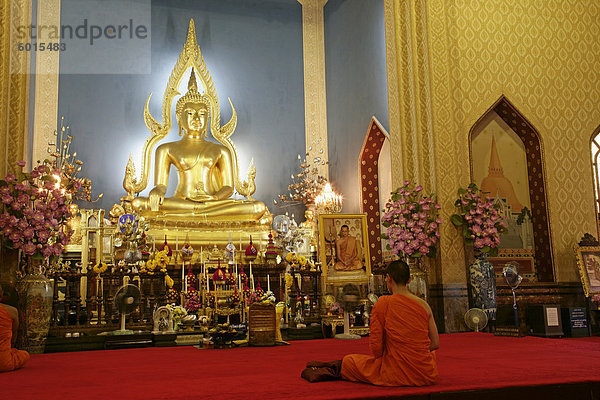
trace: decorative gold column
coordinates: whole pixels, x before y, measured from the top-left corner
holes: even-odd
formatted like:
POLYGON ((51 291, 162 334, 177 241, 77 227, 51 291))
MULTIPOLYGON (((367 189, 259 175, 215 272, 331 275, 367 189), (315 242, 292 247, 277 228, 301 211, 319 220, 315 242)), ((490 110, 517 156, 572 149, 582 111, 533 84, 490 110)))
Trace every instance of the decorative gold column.
POLYGON ((31 25, 31 0, 3 0, 0 4, 0 20, 2 32, 0 38, 0 154, 0 175, 4 176, 7 172, 14 173, 17 167, 15 163, 20 160, 25 159, 27 155, 29 84, 29 65, 30 61, 29 52, 18 49, 19 42, 26 43, 28 39, 21 39, 17 37, 17 28, 31 25))
POLYGON ((306 150, 311 160, 316 157, 320 157, 326 164, 319 164, 319 172, 323 177, 329 178, 327 161, 328 161, 327 123, 326 102, 325 65, 324 32, 324 22, 323 9, 328 0, 298 0, 302 6, 303 30, 304 91, 305 101, 305 126, 306 150))
MULTIPOLYGON (((53 132, 57 129, 58 105, 59 63, 60 51, 38 51, 36 56, 35 98, 34 109, 34 128, 32 161, 41 160, 47 157, 48 142, 53 140, 53 132)), ((42 1, 38 1, 37 16, 37 26, 45 25, 60 26, 60 0, 46 0, 42 1)), ((55 41, 57 39, 44 38, 38 38, 38 42, 55 41)))
POLYGON ((394 186, 399 186, 403 176, 430 189, 435 189, 435 167, 433 125, 431 98, 427 15, 424 0, 386 0, 384 4, 386 40, 386 55, 388 75, 388 97, 390 120, 390 132, 392 140, 393 178, 394 186))
POLYGON ((445 222, 441 225, 440 254, 429 278, 430 282, 436 286, 435 292, 440 294, 436 307, 436 315, 444 320, 438 322, 446 332, 463 330, 462 316, 468 307, 466 292, 466 268, 462 240, 450 222, 450 216, 454 211, 454 200, 457 188, 465 183, 460 179, 465 177, 459 171, 459 154, 469 154, 460 151, 451 107, 455 104, 450 101, 450 77, 447 64, 444 60, 449 52, 447 41, 440 38, 432 39, 432 28, 436 35, 443 37, 445 26, 432 26, 430 17, 434 11, 438 21, 442 1, 424 0, 384 0, 386 42, 386 57, 388 77, 388 94, 392 156, 392 179, 394 188, 399 186, 404 178, 425 186, 426 190, 434 192, 442 205, 441 216, 445 222))

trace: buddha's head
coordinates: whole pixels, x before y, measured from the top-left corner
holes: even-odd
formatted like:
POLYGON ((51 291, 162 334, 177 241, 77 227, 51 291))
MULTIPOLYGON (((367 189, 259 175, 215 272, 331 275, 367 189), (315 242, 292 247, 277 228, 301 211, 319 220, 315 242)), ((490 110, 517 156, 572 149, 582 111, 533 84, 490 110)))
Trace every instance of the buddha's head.
POLYGON ((73 203, 72 202, 69 206, 69 213, 71 218, 72 218, 76 217, 79 212, 79 208, 77 204, 73 203))
POLYGON ((314 217, 314 212, 311 210, 306 210, 305 213, 305 218, 307 222, 312 222, 314 217))
POLYGON ((195 78, 194 70, 192 69, 188 86, 188 92, 177 101, 176 108, 176 116, 179 126, 179 133, 181 136, 183 132, 192 137, 207 137, 207 130, 210 112, 210 100, 205 96, 199 93, 197 89, 197 84, 195 78))

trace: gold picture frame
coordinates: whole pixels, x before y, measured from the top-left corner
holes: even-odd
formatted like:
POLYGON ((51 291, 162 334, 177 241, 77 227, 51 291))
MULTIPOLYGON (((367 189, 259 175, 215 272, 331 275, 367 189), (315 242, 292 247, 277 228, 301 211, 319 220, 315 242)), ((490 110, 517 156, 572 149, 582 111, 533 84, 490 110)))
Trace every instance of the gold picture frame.
POLYGON ((331 284, 338 284, 351 283, 360 284, 367 283, 371 274, 370 251, 370 247, 368 233, 367 218, 367 214, 321 214, 318 219, 319 237, 319 257, 322 267, 322 276, 326 285, 331 284), (339 260, 336 253, 336 242, 340 237, 340 230, 345 224, 349 229, 349 236, 353 237, 355 240, 359 261, 363 264, 361 268, 348 271, 339 270, 334 267, 339 260))
POLYGON ((582 246, 576 245, 575 249, 577 264, 585 296, 589 297, 596 294, 600 294, 600 246, 582 246))

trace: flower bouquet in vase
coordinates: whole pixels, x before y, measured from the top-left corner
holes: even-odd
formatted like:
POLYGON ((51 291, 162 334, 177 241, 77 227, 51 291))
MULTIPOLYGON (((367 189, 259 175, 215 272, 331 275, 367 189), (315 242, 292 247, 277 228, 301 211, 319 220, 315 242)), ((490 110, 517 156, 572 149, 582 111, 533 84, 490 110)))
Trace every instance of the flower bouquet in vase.
POLYGON ((386 209, 382 218, 382 223, 386 230, 382 237, 387 240, 387 248, 397 256, 406 260, 411 267, 411 280, 409 288, 413 293, 423 298, 427 299, 427 269, 422 260, 423 255, 435 259, 438 241, 440 236, 439 227, 442 221, 438 214, 441 206, 435 202, 433 194, 427 195, 423 193, 423 187, 419 185, 414 186, 408 181, 404 181, 403 186, 392 192, 391 198, 386 205, 386 209))
POLYGON ((78 176, 83 163, 77 159, 77 153, 71 153, 70 146, 73 139, 68 128, 64 126, 61 119, 60 135, 56 130, 56 142, 50 142, 50 158, 40 162, 27 173, 24 169, 26 161, 17 161, 17 172, 8 174, 0 182, 0 232, 3 246, 18 251, 25 261, 25 271, 18 273, 19 300, 21 337, 23 347, 33 353, 43 352, 49 327, 52 304, 52 283, 46 276, 46 269, 51 266, 52 259, 59 257, 73 232, 68 226, 71 215, 69 208, 74 199, 91 201, 91 180, 78 176))
POLYGON ((468 254, 472 246, 474 259, 469 266, 469 278, 471 298, 473 307, 481 308, 487 315, 490 322, 496 319, 496 280, 493 266, 487 259, 488 255, 493 256, 497 255, 500 242, 500 235, 506 231, 506 227, 503 217, 499 212, 500 206, 482 192, 475 184, 471 183, 466 189, 462 188, 458 189, 458 199, 454 202, 458 212, 451 216, 451 222, 461 230, 465 246, 468 254))

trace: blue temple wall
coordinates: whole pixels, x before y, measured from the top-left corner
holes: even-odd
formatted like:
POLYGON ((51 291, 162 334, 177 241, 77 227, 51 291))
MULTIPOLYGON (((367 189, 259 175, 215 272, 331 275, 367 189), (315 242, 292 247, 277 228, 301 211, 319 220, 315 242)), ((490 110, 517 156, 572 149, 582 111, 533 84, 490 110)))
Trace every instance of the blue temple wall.
MULTIPOLYGON (((255 198, 264 201, 274 213, 280 213, 273 206, 272 199, 276 194, 284 192, 296 167, 297 154, 305 151, 301 5, 295 0, 250 1, 246 0, 174 0, 152 0, 151 8, 151 74, 61 74, 59 85, 59 113, 67 119, 76 138, 74 143, 80 159, 85 160, 84 175, 92 178, 94 191, 104 193, 104 198, 94 206, 108 209, 125 193, 122 184, 125 168, 130 152, 138 161, 136 165, 139 174, 142 147, 149 134, 143 120, 143 107, 151 91, 150 112, 161 123, 162 97, 169 77, 185 41, 190 17, 194 18, 198 42, 216 87, 221 107, 221 124, 226 123, 231 116, 230 97, 238 115, 238 126, 232 138, 240 156, 240 176, 244 178, 252 156, 257 169, 255 198)), ((173 105, 173 129, 160 143, 179 140, 173 105)), ((176 170, 171 170, 168 194, 176 187, 176 170)), ((149 181, 145 194, 153 187, 153 164, 149 181)))
POLYGON ((329 0, 325 6, 325 53, 328 127, 328 151, 330 167, 330 180, 336 191, 344 195, 344 212, 355 213, 360 211, 360 187, 358 159, 372 116, 376 117, 387 131, 389 127, 385 43, 384 4, 383 0, 329 0))
MULTIPOLYGON (((255 198, 264 201, 274 214, 282 213, 272 202, 278 193, 286 193, 291 174, 297 172, 297 155, 305 152, 305 140, 302 41, 302 9, 297 0, 151 0, 151 55, 144 62, 150 62, 149 74, 77 74, 61 73, 59 84, 59 115, 64 115, 75 137, 74 148, 84 163, 83 175, 92 179, 95 193, 104 192, 104 198, 92 206, 109 209, 124 193, 122 182, 126 163, 131 152, 139 174, 142 146, 149 134, 143 120, 143 106, 151 92, 150 111, 160 123, 162 98, 168 78, 185 41, 190 17, 194 18, 198 41, 220 99, 222 125, 229 120, 232 111, 226 98, 230 97, 238 113, 238 125, 232 139, 240 155, 240 176, 244 178, 252 157, 257 169, 255 198)), ((359 212, 358 157, 371 116, 375 116, 388 128, 383 0, 329 0, 324 9, 328 129, 330 178, 335 188, 345 196, 345 212, 359 212)), ((173 126, 170 133, 161 143, 179 139, 173 106, 173 126)), ((168 193, 172 193, 176 185, 176 173, 172 170, 168 193)), ((68 58, 61 56, 61 71, 69 71, 68 58)), ((143 195, 153 187, 153 163, 148 186, 143 195)), ((289 210, 301 216, 301 207, 289 210)), ((64 21, 74 17, 65 11, 64 21)))

